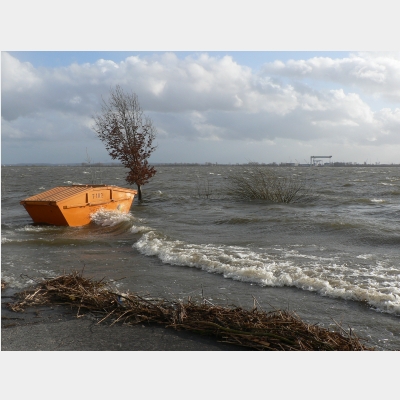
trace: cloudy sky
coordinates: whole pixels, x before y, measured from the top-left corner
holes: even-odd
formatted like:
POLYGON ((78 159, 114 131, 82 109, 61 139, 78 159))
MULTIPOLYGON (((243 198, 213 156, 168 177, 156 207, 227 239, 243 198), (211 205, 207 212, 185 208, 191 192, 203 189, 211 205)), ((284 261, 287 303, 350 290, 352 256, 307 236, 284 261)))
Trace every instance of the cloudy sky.
MULTIPOLYGON (((13 45, 1 46, 1 164, 46 162, 53 163, 85 162, 87 150, 93 162, 111 162, 103 144, 93 132, 93 114, 100 111, 102 97, 107 100, 110 88, 120 85, 124 90, 135 92, 145 113, 152 118, 158 132, 157 141, 158 147, 151 158, 151 162, 195 162, 242 163, 250 161, 265 162, 308 162, 311 155, 332 155, 332 161, 380 163, 400 163, 400 51, 393 51, 393 46, 379 46, 379 41, 368 41, 357 48, 351 38, 371 34, 370 21, 360 31, 349 15, 335 9, 328 10, 333 19, 320 21, 318 29, 324 24, 335 29, 335 39, 343 29, 338 28, 339 21, 344 27, 352 20, 351 32, 335 46, 329 41, 302 47, 296 39, 323 37, 323 30, 317 35, 314 28, 304 34, 304 20, 296 24, 296 12, 285 14, 290 25, 273 25, 273 18, 262 26, 264 37, 258 32, 249 40, 253 25, 260 27, 259 13, 253 13, 243 32, 238 30, 238 19, 244 11, 237 8, 226 29, 215 20, 206 29, 216 34, 204 41, 204 27, 198 30, 203 36, 190 36, 192 40, 181 45, 171 45, 161 40, 181 37, 190 24, 200 28, 199 21, 206 11, 197 10, 200 19, 187 21, 179 20, 179 30, 162 29, 172 24, 163 22, 163 11, 156 21, 159 28, 156 40, 139 44, 125 41, 115 51, 101 51, 101 45, 87 46, 91 37, 77 22, 72 31, 70 24, 64 36, 58 36, 57 46, 20 45, 36 34, 38 44, 51 37, 48 30, 33 29, 13 45), (289 39, 276 45, 262 44, 273 35, 289 39), (232 38, 241 47, 239 52, 232 44, 232 38), (73 43, 63 51, 52 51, 64 48, 65 43, 73 43), (357 50, 347 50, 347 43, 357 50), (141 51, 119 51, 135 48, 141 51), (306 48, 321 49, 313 52, 306 48), (84 49, 78 45, 82 40, 84 49)), ((107 49, 113 49, 107 32, 103 43, 107 49)), ((376 10, 372 8, 367 15, 378 20, 376 10)), ((57 19, 52 25, 66 23, 57 19)), ((42 25, 35 20, 34 27, 42 25)), ((395 26, 389 23, 380 26, 395 26)))
POLYGON ((110 160, 102 144, 93 132, 93 114, 100 110, 102 96, 107 100, 110 88, 120 85, 125 91, 135 91, 146 114, 151 117, 158 132, 157 141, 158 147, 152 158, 152 162, 196 162, 241 163, 249 161, 268 162, 305 162, 313 155, 332 155, 334 161, 400 163, 400 53, 372 52, 144 52, 3 52, 1 56, 2 134, 2 163, 39 162, 64 163, 85 161, 86 149, 94 162, 106 162, 110 160))

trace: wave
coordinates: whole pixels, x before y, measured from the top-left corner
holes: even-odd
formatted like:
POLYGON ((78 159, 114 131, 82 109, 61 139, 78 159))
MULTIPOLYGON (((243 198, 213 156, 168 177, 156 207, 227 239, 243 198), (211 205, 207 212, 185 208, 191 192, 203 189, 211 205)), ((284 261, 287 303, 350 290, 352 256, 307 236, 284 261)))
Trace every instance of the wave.
POLYGON ((38 245, 45 245, 50 248, 55 248, 61 246, 67 246, 84 247, 90 244, 92 245, 97 243, 102 245, 104 242, 100 240, 94 240, 90 238, 86 238, 78 237, 77 238, 61 236, 53 235, 54 236, 42 237, 36 237, 18 238, 12 239, 5 237, 2 238, 2 245, 8 244, 11 245, 27 245, 31 246, 38 245))
POLYGON ((363 264, 358 264, 356 259, 350 268, 346 263, 334 258, 322 258, 314 256, 301 254, 284 248, 277 254, 276 249, 261 249, 254 251, 246 247, 206 244, 192 244, 177 240, 171 240, 151 229, 142 235, 140 239, 132 246, 145 255, 158 257, 163 263, 174 265, 198 268, 207 272, 220 274, 227 278, 240 281, 253 283, 263 286, 279 287, 288 286, 319 293, 324 296, 364 302, 377 310, 396 315, 400 315, 400 275, 386 273, 391 269, 378 262, 368 268, 363 264))
POLYGON ((128 213, 124 213, 117 210, 107 210, 101 209, 91 215, 91 220, 94 224, 76 227, 30 224, 11 229, 7 227, 7 232, 2 237, 2 244, 15 244, 19 243, 40 244, 45 244, 49 246, 67 245, 80 246, 84 246, 97 240, 96 237, 99 239, 99 243, 102 243, 101 235, 118 235, 124 232, 132 232, 133 222, 141 221, 134 218, 132 214, 128 213))
POLYGON ((126 222, 133 222, 134 218, 132 214, 123 212, 116 210, 109 210, 101 209, 90 215, 91 221, 98 225, 103 226, 114 226, 126 222))
POLYGON ((262 219, 258 218, 248 218, 238 217, 234 217, 232 218, 224 219, 216 221, 215 223, 216 225, 225 224, 233 225, 248 224, 253 224, 262 221, 262 219))
POLYGON ((23 232, 36 232, 59 231, 59 230, 64 228, 64 227, 49 225, 34 225, 30 224, 32 225, 26 225, 22 227, 14 229, 16 230, 14 231, 23 232))
MULTIPOLYGON (((10 287, 14 289, 25 289, 31 287, 37 283, 37 281, 31 278, 26 275, 24 275, 25 280, 21 280, 20 276, 16 276, 12 273, 8 273, 7 276, 2 275, 2 280, 10 287)), ((39 268, 33 268, 31 272, 37 276, 42 276, 47 279, 56 277, 60 274, 51 270, 44 270, 39 268)))

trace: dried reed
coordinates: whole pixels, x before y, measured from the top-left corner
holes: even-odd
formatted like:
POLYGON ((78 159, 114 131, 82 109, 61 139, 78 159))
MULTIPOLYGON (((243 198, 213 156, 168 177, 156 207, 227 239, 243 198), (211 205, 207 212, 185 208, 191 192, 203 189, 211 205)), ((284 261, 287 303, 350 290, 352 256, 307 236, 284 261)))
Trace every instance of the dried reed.
POLYGON ((307 202, 317 197, 315 191, 312 186, 312 182, 298 175, 293 175, 279 176, 277 172, 267 166, 251 165, 246 167, 246 171, 240 170, 233 171, 228 175, 226 183, 226 188, 230 195, 239 199, 252 200, 266 200, 277 203, 292 203, 307 202))
POLYGON ((119 323, 131 324, 144 323, 157 323, 178 330, 186 330, 216 337, 220 341, 259 350, 306 350, 311 351, 322 350, 358 351, 375 349, 362 344, 363 339, 358 338, 352 330, 347 331, 337 324, 338 331, 331 331, 322 327, 305 323, 293 312, 277 310, 270 312, 261 311, 255 306, 251 311, 236 307, 230 308, 210 304, 205 300, 199 305, 189 298, 186 303, 166 300, 145 298, 135 294, 120 294, 113 290, 109 283, 85 278, 78 271, 40 282, 35 289, 19 293, 19 301, 6 305, 12 310, 18 312, 29 306, 60 303, 68 304, 77 309, 77 317, 83 316, 82 312, 88 312, 97 316, 100 323, 108 319, 112 324, 119 323))

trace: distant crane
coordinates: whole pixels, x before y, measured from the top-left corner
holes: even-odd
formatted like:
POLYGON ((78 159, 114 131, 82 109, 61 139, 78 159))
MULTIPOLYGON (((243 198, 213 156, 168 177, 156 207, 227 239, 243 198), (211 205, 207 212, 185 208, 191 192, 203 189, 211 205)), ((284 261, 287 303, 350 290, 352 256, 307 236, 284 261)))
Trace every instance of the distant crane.
POLYGON ((316 159, 325 158, 329 158, 329 159, 333 157, 331 156, 311 156, 310 159, 310 166, 313 166, 316 160, 316 159))

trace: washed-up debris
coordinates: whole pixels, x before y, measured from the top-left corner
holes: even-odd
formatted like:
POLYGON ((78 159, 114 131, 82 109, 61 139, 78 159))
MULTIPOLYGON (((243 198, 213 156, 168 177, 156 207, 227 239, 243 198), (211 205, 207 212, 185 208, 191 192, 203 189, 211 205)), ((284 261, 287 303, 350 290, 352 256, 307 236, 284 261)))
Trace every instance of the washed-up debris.
POLYGON ((363 344, 365 340, 357 337, 352 329, 346 330, 336 323, 337 331, 332 331, 317 325, 311 325, 301 320, 295 312, 278 310, 266 312, 254 306, 251 311, 238 307, 225 307, 212 304, 206 300, 200 303, 194 302, 189 297, 186 302, 147 298, 131 293, 117 293, 112 287, 110 283, 103 280, 98 281, 83 277, 78 271, 40 282, 33 290, 28 290, 18 294, 19 301, 12 303, 8 303, 8 307, 15 312, 22 312, 26 307, 50 304, 67 304, 77 310, 77 317, 81 317, 87 313, 94 315, 98 318, 98 324, 108 320, 111 324, 122 323, 126 324, 153 323, 162 324, 166 327, 178 330, 185 330, 214 337, 220 341, 257 350, 304 351, 352 351, 375 350, 363 344))

